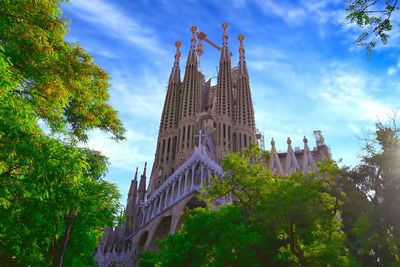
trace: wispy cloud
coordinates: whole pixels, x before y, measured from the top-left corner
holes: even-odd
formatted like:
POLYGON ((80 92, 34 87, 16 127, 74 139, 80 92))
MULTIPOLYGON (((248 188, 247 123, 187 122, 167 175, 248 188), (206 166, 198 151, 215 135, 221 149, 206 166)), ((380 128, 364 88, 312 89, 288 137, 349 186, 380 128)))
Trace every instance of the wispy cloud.
MULTIPOLYGON (((85 50, 90 54, 93 55, 97 55, 108 58, 114 59, 118 58, 118 57, 117 53, 113 52, 108 49, 101 46, 101 44, 97 44, 93 43, 94 44, 87 44, 87 42, 84 46, 85 50)), ((77 40, 73 40, 76 38, 71 37, 68 39, 72 39, 72 42, 77 42, 77 40)))
POLYGON ((125 13, 109 2, 105 2, 101 0, 75 0, 70 2, 68 8, 79 17, 89 22, 98 28, 101 29, 102 33, 108 33, 114 37, 123 39, 136 46, 153 53, 160 54, 166 54, 166 53, 160 44, 157 37, 157 32, 150 27, 142 24, 130 16, 125 15, 125 13))
POLYGON ((348 117, 347 120, 364 121, 374 121, 378 119, 387 119, 391 110, 396 108, 397 103, 395 101, 389 102, 378 97, 374 92, 381 91, 382 82, 379 76, 376 76, 359 71, 354 71, 343 65, 332 63, 328 70, 325 70, 320 81, 321 90, 313 91, 309 96, 313 98, 319 98, 326 103, 326 107, 331 107, 331 112, 335 112, 338 116, 340 113, 342 117, 348 117))
POLYGON ((139 119, 146 119, 152 121, 159 121, 166 93, 167 84, 166 79, 157 73, 153 73, 145 69, 137 73, 127 73, 123 75, 114 74, 113 83, 112 101, 118 106, 119 110, 132 118, 139 119))
POLYGON ((154 147, 146 148, 146 144, 155 142, 153 137, 144 135, 138 131, 132 129, 128 129, 126 135, 127 139, 124 141, 116 142, 104 134, 99 131, 95 131, 90 134, 89 142, 86 144, 90 148, 99 151, 104 155, 108 157, 113 167, 123 169, 131 172, 137 164, 144 161, 151 162, 153 161, 154 153, 154 147))
POLYGON ((276 15, 280 17, 289 24, 300 24, 303 20, 304 19, 306 14, 305 10, 301 7, 291 5, 286 3, 280 2, 279 3, 271 0, 257 0, 255 1, 264 13, 268 15, 276 15))
POLYGON ((397 64, 389 67, 387 71, 388 76, 389 75, 392 75, 396 73, 400 70, 400 59, 397 64))
POLYGON ((287 24, 292 25, 301 25, 306 21, 310 20, 317 24, 325 24, 330 22, 336 23, 339 13, 344 13, 343 7, 336 9, 338 5, 342 1, 338 0, 315 0, 293 1, 279 1, 279 2, 271 0, 255 0, 256 3, 266 15, 274 15, 279 17, 284 20, 287 24))

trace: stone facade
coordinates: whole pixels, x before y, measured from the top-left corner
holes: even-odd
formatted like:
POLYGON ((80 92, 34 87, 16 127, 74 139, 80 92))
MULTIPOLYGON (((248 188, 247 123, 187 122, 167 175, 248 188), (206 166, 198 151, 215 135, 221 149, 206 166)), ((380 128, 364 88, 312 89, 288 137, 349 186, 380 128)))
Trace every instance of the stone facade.
MULTIPOLYGON (((245 52, 243 44, 244 36, 239 34, 239 59, 238 66, 231 68, 231 54, 228 45, 227 24, 223 23, 222 47, 214 46, 220 49, 221 53, 219 64, 217 85, 211 86, 211 80, 205 81, 204 76, 198 69, 202 50, 202 41, 206 35, 202 33, 197 33, 197 26, 192 27, 191 45, 186 63, 185 73, 182 82, 180 72, 181 41, 174 43, 177 49, 168 84, 168 88, 161 118, 155 158, 148 185, 146 190, 146 166, 142 175, 138 186, 138 169, 131 184, 124 214, 129 223, 119 228, 106 228, 94 255, 99 266, 138 266, 137 255, 141 249, 157 250, 155 240, 162 237, 166 234, 178 231, 182 223, 181 213, 186 209, 206 205, 195 197, 208 180, 210 175, 224 179, 221 164, 227 152, 241 152, 253 142, 257 142, 254 114, 249 83, 249 77, 245 59, 245 52)), ((290 137, 287 142, 288 148, 286 152, 278 152, 275 147, 275 140, 271 141, 271 155, 266 163, 273 173, 290 174, 297 171, 306 173, 315 170, 315 163, 321 161, 325 156, 329 157, 329 150, 324 143, 319 131, 316 131, 317 145, 312 151, 308 146, 308 140, 304 137, 304 148, 292 148, 290 137)), ((233 200, 224 198, 221 203, 233 200)))

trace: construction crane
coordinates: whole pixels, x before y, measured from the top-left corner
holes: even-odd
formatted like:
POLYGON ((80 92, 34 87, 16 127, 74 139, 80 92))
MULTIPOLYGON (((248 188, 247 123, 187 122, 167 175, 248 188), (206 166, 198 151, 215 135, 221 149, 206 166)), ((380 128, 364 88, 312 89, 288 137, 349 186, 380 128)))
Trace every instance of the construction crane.
MULTIPOLYGON (((204 40, 205 41, 220 51, 222 50, 221 47, 211 41, 205 36, 207 36, 204 32, 200 32, 196 34, 198 35, 197 36, 200 41, 204 40)), ((202 44, 200 49, 199 50, 199 46, 197 50, 200 56, 203 54, 202 48, 202 44)), ((232 52, 230 52, 230 56, 232 56, 232 52)), ((201 44, 201 42, 198 43, 201 44)))

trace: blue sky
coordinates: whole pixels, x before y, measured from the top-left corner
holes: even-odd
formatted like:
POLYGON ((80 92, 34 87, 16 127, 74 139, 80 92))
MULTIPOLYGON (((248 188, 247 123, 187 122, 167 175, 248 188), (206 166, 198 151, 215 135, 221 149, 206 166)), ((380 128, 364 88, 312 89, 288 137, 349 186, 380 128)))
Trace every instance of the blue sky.
MULTIPOLYGON (((98 150, 110 158, 111 163, 108 180, 119 185, 124 202, 137 165, 141 173, 146 160, 148 164, 148 178, 153 163, 159 124, 169 76, 173 63, 175 51, 174 42, 182 40, 181 70, 183 74, 191 37, 190 26, 195 25, 217 44, 222 44, 222 22, 228 22, 229 48, 233 52, 232 66, 238 63, 238 34, 244 34, 246 38, 244 42, 249 73, 257 128, 264 132, 268 150, 271 137, 275 138, 278 151, 287 149, 286 138, 291 137, 293 146, 302 146, 303 135, 307 136, 310 144, 315 145, 313 130, 321 130, 335 160, 342 158, 344 164, 356 164, 361 143, 357 140, 364 132, 373 130, 374 122, 378 119, 385 119, 395 110, 399 109, 400 36, 396 30, 386 46, 378 45, 369 61, 364 48, 358 48, 353 44, 360 31, 357 27, 346 24, 344 11, 346 3, 342 0, 303 0, 299 1, 247 0, 214 1, 200 0, 175 1, 159 0, 111 1, 103 0, 72 0, 63 6, 64 15, 72 20, 67 40, 80 43, 94 58, 96 62, 111 75, 110 103, 116 109, 127 130, 127 140, 117 143, 101 132, 92 132, 88 146, 98 150)), ((216 69, 219 59, 219 51, 205 43, 201 67, 207 78, 216 76, 216 69)))

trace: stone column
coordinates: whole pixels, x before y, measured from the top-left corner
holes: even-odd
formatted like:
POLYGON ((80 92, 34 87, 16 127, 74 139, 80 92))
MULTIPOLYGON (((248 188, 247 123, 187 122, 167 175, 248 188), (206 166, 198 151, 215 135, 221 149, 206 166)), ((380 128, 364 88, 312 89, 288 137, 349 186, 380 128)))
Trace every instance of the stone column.
POLYGON ((193 165, 192 168, 192 187, 189 189, 192 190, 194 183, 194 174, 196 165, 193 165))
POLYGON ((168 198, 168 193, 170 189, 170 187, 167 187, 166 191, 165 192, 165 198, 164 209, 166 209, 168 205, 167 206, 168 198))
POLYGON ((176 182, 175 180, 172 184, 172 188, 171 199, 170 203, 172 203, 170 204, 174 203, 174 198, 173 200, 174 194, 174 190, 176 183, 176 182))
POLYGON ((147 210, 146 214, 146 218, 145 223, 146 223, 150 220, 151 214, 151 205, 149 204, 146 209, 147 210))
POLYGON ((152 214, 151 218, 154 218, 156 213, 156 199, 153 199, 152 204, 153 207, 152 214))
POLYGON ((200 186, 202 189, 203 185, 203 181, 204 177, 203 178, 204 172, 204 168, 202 164, 201 167, 201 177, 200 178, 201 182, 200 186))
POLYGON ((142 207, 141 211, 142 209, 142 217, 141 226, 143 226, 144 225, 146 213, 145 212, 145 207, 142 207))
POLYGON ((162 209, 161 210, 162 203, 162 199, 163 195, 165 192, 164 191, 160 193, 159 198, 158 213, 160 213, 162 209))
POLYGON ((188 172, 188 169, 185 173, 185 177, 184 190, 183 195, 187 194, 186 193, 187 187, 186 189, 187 185, 187 179, 189 170, 188 172))
POLYGON ((179 176, 178 179, 178 186, 177 195, 177 199, 179 199, 180 195, 181 188, 180 190, 181 186, 181 184, 182 176, 179 176))

